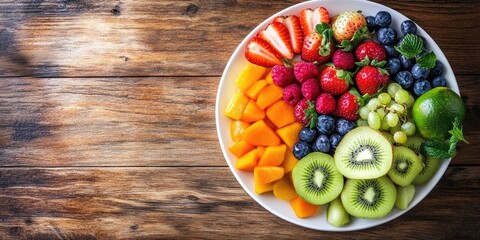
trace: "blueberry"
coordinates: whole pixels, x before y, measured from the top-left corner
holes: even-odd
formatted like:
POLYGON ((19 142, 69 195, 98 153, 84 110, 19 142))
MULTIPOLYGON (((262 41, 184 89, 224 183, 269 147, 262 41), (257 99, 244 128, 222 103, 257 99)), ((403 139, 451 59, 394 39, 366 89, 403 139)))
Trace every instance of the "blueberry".
POLYGON ((415 60, 402 55, 402 56, 399 57, 399 59, 401 63, 403 69, 406 70, 410 70, 413 66, 415 62, 414 62, 415 60))
POLYGON ((394 46, 390 45, 384 45, 384 47, 386 51, 388 57, 398 57, 399 55, 399 53, 395 50, 394 46))
POLYGON ((389 27, 379 28, 377 38, 380 44, 387 45, 394 44, 397 38, 397 32, 392 28, 389 27))
POLYGON ((366 19, 367 24, 367 28, 371 31, 375 31, 378 27, 375 23, 375 17, 373 16, 367 16, 366 19))
POLYGON ((400 44, 403 40, 405 36, 402 36, 398 38, 396 44, 394 45, 399 46, 400 44))
POLYGON ((304 128, 300 131, 299 136, 300 140, 304 141, 305 142, 311 143, 312 142, 316 139, 317 135, 317 131, 314 129, 308 128, 304 128))
POLYGON ((414 92, 417 96, 420 96, 426 92, 431 89, 431 83, 426 80, 419 80, 421 81, 416 81, 413 88, 414 92))
POLYGON ((330 136, 330 144, 331 148, 336 149, 336 148, 342 139, 342 136, 339 134, 335 133, 330 136))
POLYGON ((412 34, 416 34, 417 28, 416 24, 413 21, 409 20, 405 20, 405 21, 401 23, 401 31, 403 35, 405 35, 409 33, 412 34))
POLYGON ((328 136, 326 135, 320 135, 316 140, 314 144, 315 144, 315 148, 319 150, 318 151, 325 153, 328 153, 330 150, 330 140, 328 136))
POLYGON ((437 76, 440 76, 443 72, 443 63, 438 60, 436 60, 434 68, 433 67, 430 71, 430 75, 429 76, 433 78, 437 76))
POLYGON ((405 71, 401 71, 396 75, 395 80, 395 82, 399 83, 402 87, 403 89, 407 89, 410 88, 413 82, 413 78, 412 74, 408 71, 404 70, 405 71))
POLYGON ((311 152, 311 148, 309 144, 305 142, 301 141, 300 141, 296 143, 295 144, 293 148, 293 153, 295 157, 299 160, 306 156, 307 155, 311 152))
POLYGON ((389 13, 385 11, 381 11, 377 13, 375 17, 375 24, 381 27, 388 27, 391 23, 391 17, 390 13, 389 13))
POLYGON ((430 72, 430 70, 422 67, 417 63, 415 64, 414 64, 411 70, 412 75, 414 79, 419 80, 425 80, 428 76, 430 72))
POLYGON ((432 83, 432 87, 441 87, 439 86, 446 87, 447 85, 447 80, 442 76, 435 76, 437 77, 433 78, 432 83))
POLYGON ((424 49, 426 47, 427 43, 427 41, 425 37, 417 35, 419 37, 420 37, 423 42, 424 49))
POLYGON ((391 58, 387 60, 387 64, 386 67, 388 71, 391 76, 395 76, 399 71, 400 73, 401 68, 401 64, 399 59, 397 58, 391 58))
POLYGON ((316 126, 319 133, 320 134, 330 135, 333 131, 335 127, 335 122, 334 118, 328 115, 320 115, 318 118, 317 125, 318 126, 316 126))
POLYGON ((351 130, 356 127, 355 123, 342 118, 340 118, 337 122, 336 126, 336 130, 340 135, 344 135, 351 130))

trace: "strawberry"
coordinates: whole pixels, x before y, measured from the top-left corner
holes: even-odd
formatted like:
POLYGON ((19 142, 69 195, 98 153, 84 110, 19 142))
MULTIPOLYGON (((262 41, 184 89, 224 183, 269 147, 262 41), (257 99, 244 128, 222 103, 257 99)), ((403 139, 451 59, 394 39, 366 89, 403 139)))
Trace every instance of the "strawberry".
POLYGON ((300 19, 295 15, 285 17, 281 16, 275 18, 273 22, 279 22, 283 24, 288 30, 290 36, 290 40, 293 51, 296 55, 300 53, 302 49, 303 39, 303 32, 301 26, 300 19))
POLYGON ((308 36, 312 33, 315 32, 316 26, 317 24, 324 23, 329 23, 330 19, 328 10, 323 7, 317 7, 317 8, 313 10, 309 8, 305 9, 300 12, 300 21, 304 36, 308 36))
POLYGON ((353 121, 357 120, 360 116, 356 113, 363 104, 363 100, 355 89, 349 90, 351 91, 346 92, 339 97, 336 108, 332 115, 334 115, 338 117, 344 118, 348 120, 353 121))
POLYGON ((257 36, 269 43, 276 52, 282 57, 288 59, 292 59, 294 55, 290 40, 289 30, 281 23, 277 22, 273 22, 267 26, 267 28, 260 32, 257 36))
POLYGON ((342 94, 347 91, 352 81, 351 79, 352 73, 344 70, 339 70, 332 66, 327 66, 329 67, 325 68, 321 74, 320 81, 321 90, 324 92, 329 93, 333 95, 338 95, 342 94))
POLYGON ((322 56, 319 51, 322 43, 322 37, 319 33, 313 32, 312 33, 305 37, 304 40, 302 48, 301 59, 308 62, 317 62, 320 64, 322 64, 330 60, 335 50, 335 46, 331 41, 329 45, 330 50, 328 55, 324 56, 322 56))
POLYGON ((363 27, 367 25, 365 17, 359 12, 348 11, 341 14, 332 22, 333 36, 338 43, 340 43, 344 40, 351 40, 353 37, 356 31, 363 27))
POLYGON ((295 117, 297 122, 301 123, 303 126, 307 126, 313 129, 316 125, 318 114, 315 109, 315 104, 305 98, 303 98, 295 105, 294 112, 295 117))
POLYGON ((378 68, 374 66, 365 66, 358 71, 355 78, 355 81, 359 90, 362 95, 368 94, 371 96, 377 93, 379 89, 386 85, 388 82, 389 76, 384 69, 378 68))
POLYGON ((355 50, 355 57, 356 57, 358 61, 362 61, 367 57, 371 60, 377 59, 378 63, 379 62, 386 60, 386 51, 384 47, 380 44, 373 41, 365 41, 358 45, 358 46, 355 50))
POLYGON ((282 59, 280 57, 276 52, 269 44, 269 43, 262 39, 258 37, 253 37, 246 45, 245 55, 246 59, 252 63, 265 67, 272 67, 276 65, 283 65, 282 59))

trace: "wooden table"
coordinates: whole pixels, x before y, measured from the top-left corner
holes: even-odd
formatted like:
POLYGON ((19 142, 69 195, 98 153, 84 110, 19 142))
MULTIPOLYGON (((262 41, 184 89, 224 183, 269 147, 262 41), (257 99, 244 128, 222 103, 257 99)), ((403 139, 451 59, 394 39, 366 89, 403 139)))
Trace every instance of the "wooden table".
POLYGON ((0 239, 88 239, 211 238, 260 238, 369 239, 379 237, 468 239, 480 237, 480 180, 480 130, 479 126, 480 112, 480 40, 479 36, 480 0, 444 1, 433 0, 413 1, 377 1, 399 11, 417 22, 432 36, 443 50, 453 68, 469 112, 464 127, 469 144, 460 144, 458 154, 439 183, 427 197, 412 210, 395 220, 377 227, 351 233, 333 233, 310 230, 289 223, 271 214, 250 198, 237 182, 227 166, 218 143, 214 118, 214 104, 219 80, 228 59, 238 44, 257 24, 278 11, 301 1, 146 1, 34 0, 0 1, 0 239))

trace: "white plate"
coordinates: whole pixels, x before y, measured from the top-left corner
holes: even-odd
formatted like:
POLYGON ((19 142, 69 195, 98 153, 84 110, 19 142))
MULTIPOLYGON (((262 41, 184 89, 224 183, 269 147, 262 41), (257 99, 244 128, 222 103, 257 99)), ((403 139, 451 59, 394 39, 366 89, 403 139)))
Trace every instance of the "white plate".
MULTIPOLYGON (((237 158, 230 153, 227 149, 232 143, 229 131, 230 119, 224 115, 228 102, 235 90, 235 81, 241 70, 247 61, 244 56, 244 51, 246 43, 250 39, 258 32, 263 29, 272 21, 275 16, 282 15, 298 15, 300 11, 306 8, 315 8, 319 6, 325 7, 329 12, 331 17, 339 14, 345 11, 354 11, 361 10, 365 16, 374 15, 379 11, 388 11, 392 16, 392 22, 391 27, 395 28, 400 35, 401 33, 399 27, 401 22, 409 18, 392 9, 376 3, 360 0, 317 0, 304 2, 290 7, 279 12, 267 19, 259 25, 251 32, 245 38, 236 49, 227 64, 222 76, 217 93, 216 106, 215 112, 216 116, 217 131, 220 144, 227 163, 235 177, 248 194, 263 207, 272 213, 281 218, 294 224, 308 228, 317 230, 330 231, 350 231, 363 229, 373 227, 385 223, 398 217, 417 205, 432 190, 444 173, 451 160, 444 160, 435 176, 426 184, 422 186, 417 186, 415 196, 408 209, 401 211, 395 208, 386 217, 379 219, 360 219, 352 217, 350 223, 343 227, 335 227, 329 224, 326 220, 326 206, 321 207, 320 214, 314 217, 303 219, 296 217, 288 202, 277 199, 271 194, 257 195, 254 191, 253 173, 249 172, 240 171, 234 168, 234 164, 237 158)), ((433 40, 419 25, 416 33, 426 38, 427 42, 427 48, 435 53, 444 66, 444 75, 448 81, 448 86, 453 90, 459 94, 458 86, 452 70, 445 56, 438 46, 433 40)))

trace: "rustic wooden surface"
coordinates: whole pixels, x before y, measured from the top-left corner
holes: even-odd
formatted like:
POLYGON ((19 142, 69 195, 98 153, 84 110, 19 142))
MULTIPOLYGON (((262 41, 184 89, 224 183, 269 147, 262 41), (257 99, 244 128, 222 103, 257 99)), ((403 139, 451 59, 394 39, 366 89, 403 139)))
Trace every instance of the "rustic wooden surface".
POLYGON ((480 81, 480 0, 376 1, 395 9, 417 22, 434 38, 446 55, 456 75, 462 95, 466 101, 468 114, 464 129, 470 144, 461 144, 458 155, 434 190, 415 208, 395 220, 377 227, 351 233, 328 233, 301 228, 278 218, 265 210, 248 196, 236 181, 225 163, 216 136, 214 117, 215 94, 221 74, 230 55, 241 40, 259 23, 276 12, 301 1, 157 1, 30 0, 12 1, 0 0, 0 239, 94 239, 209 238, 285 238, 372 239, 386 236, 405 239, 480 239, 480 207, 480 127, 479 85, 480 81))

